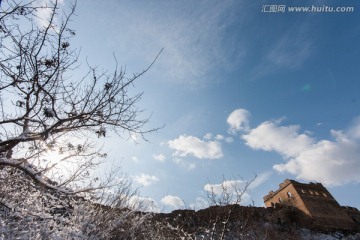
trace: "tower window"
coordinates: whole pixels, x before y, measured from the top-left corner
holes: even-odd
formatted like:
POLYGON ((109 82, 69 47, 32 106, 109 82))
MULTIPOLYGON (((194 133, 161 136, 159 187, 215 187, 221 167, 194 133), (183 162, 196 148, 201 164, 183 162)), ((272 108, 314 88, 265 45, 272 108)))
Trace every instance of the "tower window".
POLYGON ((287 192, 288 197, 291 198, 292 197, 292 193, 291 192, 287 192))

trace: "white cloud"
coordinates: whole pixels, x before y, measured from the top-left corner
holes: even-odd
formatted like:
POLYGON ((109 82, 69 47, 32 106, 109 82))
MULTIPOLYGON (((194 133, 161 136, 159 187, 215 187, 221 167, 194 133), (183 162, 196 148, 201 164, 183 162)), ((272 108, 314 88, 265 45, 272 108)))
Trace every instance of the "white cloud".
POLYGON ((250 201, 250 197, 249 193, 245 190, 246 185, 246 181, 244 180, 225 180, 221 183, 217 184, 207 184, 203 187, 206 192, 215 194, 216 198, 217 199, 212 199, 219 202, 217 202, 218 205, 221 201, 222 203, 223 204, 232 204, 236 203, 237 204, 242 203, 242 204, 246 203, 250 201))
POLYGON ((134 163, 139 163, 139 159, 136 157, 134 156, 131 158, 134 163))
POLYGON ((142 173, 143 174, 137 175, 139 176, 134 176, 133 179, 138 183, 144 186, 148 186, 160 180, 155 176, 142 173))
POLYGON ((219 184, 209 184, 209 183, 204 186, 204 190, 208 192, 212 192, 217 195, 220 195, 223 191, 225 189, 230 192, 234 192, 236 189, 237 188, 242 188, 242 186, 244 183, 244 181, 242 180, 226 180, 219 184))
POLYGON ((227 190, 231 191, 235 191, 237 189, 244 189, 248 182, 249 183, 251 184, 246 188, 249 189, 254 189, 258 187, 268 180, 271 174, 270 172, 266 172, 259 175, 257 175, 255 179, 251 182, 251 180, 238 179, 236 180, 224 180, 222 183, 218 184, 207 184, 204 186, 204 190, 208 192, 212 192, 212 191, 216 194, 221 194, 223 190, 224 186, 227 190))
POLYGON ((282 155, 286 162, 274 165, 273 168, 279 172, 288 172, 305 181, 314 181, 321 182, 327 185, 339 185, 354 182, 360 182, 360 148, 360 135, 357 130, 360 129, 360 121, 356 121, 350 129, 346 131, 330 131, 334 140, 316 140, 305 133, 299 133, 300 127, 296 125, 284 126, 279 126, 279 122, 268 121, 261 124, 254 129, 250 130, 248 134, 242 136, 246 144, 252 148, 257 150, 274 151, 282 155))
POLYGON ((159 208, 156 202, 151 198, 137 196, 133 196, 129 199, 129 203, 130 207, 136 210, 142 211, 145 212, 160 212, 159 208))
POLYGON ((192 163, 190 163, 187 168, 189 171, 192 170, 194 170, 196 168, 196 164, 192 163))
POLYGON ((227 119, 227 123, 229 124, 229 132, 230 134, 234 134, 239 131, 247 131, 249 128, 249 122, 248 117, 249 119, 250 114, 247 110, 243 109, 236 109, 229 115, 227 119))
POLYGON ((120 52, 119 54, 134 58, 130 61, 138 62, 142 59, 152 60, 154 56, 154 49, 158 49, 165 48, 157 62, 156 66, 160 73, 158 79, 165 81, 169 81, 191 88, 207 84, 211 80, 216 80, 216 78, 209 79, 208 74, 213 72, 214 66, 222 65, 227 68, 234 68, 246 51, 245 45, 241 44, 232 36, 224 39, 227 27, 239 19, 239 17, 234 10, 239 3, 239 1, 229 1, 209 4, 205 1, 196 1, 186 2, 168 1, 162 5, 161 10, 152 4, 145 3, 146 7, 138 3, 128 4, 117 3, 117 9, 112 9, 120 20, 119 21, 107 23, 109 30, 113 36, 113 45, 120 52), (128 22, 121 28, 121 33, 116 30, 119 22, 128 22), (129 21, 133 16, 135 10, 138 14, 136 21, 129 21), (131 56, 127 53, 129 49, 133 49, 131 56), (227 48, 223 48, 225 40, 227 48), (177 11, 180 7, 183 11, 177 11), (144 39, 147 44, 143 44, 144 39))
POLYGON ((295 156, 304 150, 312 144, 313 140, 308 135, 304 134, 297 134, 300 128, 298 125, 282 126, 277 126, 281 121, 266 121, 242 136, 242 139, 244 139, 246 144, 250 147, 257 150, 276 151, 286 157, 290 157, 295 156))
POLYGON ((280 69, 295 69, 301 67, 308 57, 313 53, 312 49, 313 41, 311 37, 309 37, 307 23, 303 23, 296 30, 292 30, 286 31, 274 42, 269 44, 269 51, 265 54, 263 59, 260 63, 253 71, 255 78, 260 78, 268 75, 280 69))
POLYGON ((217 134, 215 137, 215 139, 219 141, 224 140, 225 137, 223 135, 217 134))
POLYGON ((218 159, 224 156, 223 155, 220 142, 214 141, 204 141, 192 136, 181 135, 176 139, 168 141, 169 147, 177 151, 175 151, 174 155, 177 156, 185 157, 189 155, 193 156, 199 159, 218 159))
POLYGON ((200 197, 197 197, 194 203, 192 203, 188 206, 192 209, 198 210, 200 209, 204 209, 208 207, 209 207, 209 203, 207 201, 200 197))
POLYGON ((262 173, 256 176, 256 177, 249 187, 249 189, 254 189, 258 187, 267 181, 270 177, 271 176, 271 172, 266 172, 262 173))
POLYGON ((229 143, 233 142, 233 138, 231 137, 225 137, 225 136, 220 134, 216 134, 214 137, 213 134, 209 133, 208 133, 204 135, 203 139, 206 140, 215 140, 221 142, 219 141, 224 141, 228 143, 229 143))
POLYGON ((168 195, 161 199, 161 201, 164 205, 173 207, 175 209, 181 209, 185 207, 184 201, 179 197, 177 196, 168 195))
POLYGON ((322 140, 314 144, 284 164, 278 164, 274 166, 274 170, 281 172, 288 172, 293 174, 302 179, 309 181, 316 181, 321 182, 327 185, 340 185, 352 182, 360 182, 360 174, 359 176, 360 168, 360 143, 358 140, 352 139, 348 136, 339 132, 333 131, 332 133, 335 139, 334 141, 322 140))
POLYGON ((157 161, 164 162, 166 160, 166 156, 162 154, 156 154, 158 155, 153 155, 153 158, 157 161))
MULTIPOLYGON (((42 6, 42 7, 37 9, 36 13, 37 17, 35 18, 37 23, 39 27, 46 27, 49 23, 50 18, 52 13, 52 11, 51 7, 53 7, 53 2, 55 1, 49 0, 37 0, 31 3, 35 7, 37 7, 42 6), (48 8, 44 7, 47 6, 48 6, 48 8)), ((58 0, 58 7, 64 4, 64 0, 58 0)), ((58 21, 57 20, 55 16, 54 22, 58 21)), ((61 12, 61 11, 62 10, 58 11, 61 12)))
POLYGON ((205 134, 203 138, 206 140, 211 140, 212 138, 212 134, 210 133, 206 133, 208 134, 205 134))
POLYGON ((285 33, 267 55, 266 60, 274 66, 278 67, 282 67, 295 68, 300 66, 311 53, 311 45, 312 45, 311 41, 307 36, 306 32, 302 30, 298 31, 295 35, 293 31, 285 33))

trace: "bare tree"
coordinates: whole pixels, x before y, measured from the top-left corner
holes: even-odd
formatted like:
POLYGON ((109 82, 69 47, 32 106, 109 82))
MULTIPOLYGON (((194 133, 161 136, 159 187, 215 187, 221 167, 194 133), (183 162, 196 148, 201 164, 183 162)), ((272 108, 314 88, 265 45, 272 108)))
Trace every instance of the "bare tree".
POLYGON ((134 81, 142 76, 154 63, 139 73, 128 76, 123 69, 119 68, 115 58, 114 59, 116 65, 114 71, 101 71, 96 67, 92 67, 88 64, 88 71, 81 79, 73 72, 79 67, 78 58, 80 52, 71 48, 71 40, 75 35, 75 31, 68 26, 75 12, 76 2, 66 6, 60 4, 58 0, 53 0, 46 6, 37 5, 36 0, 25 3, 19 0, 10 0, 2 3, 0 21, 0 165, 17 169, 23 172, 39 185, 46 188, 69 193, 74 193, 107 187, 110 181, 101 182, 96 178, 90 179, 89 171, 101 163, 106 156, 91 139, 105 137, 110 131, 127 138, 137 135, 145 139, 144 134, 158 130, 156 128, 144 129, 144 125, 149 121, 148 117, 143 117, 142 111, 136 107, 143 94, 129 95, 129 88, 133 86, 134 81), (45 161, 49 151, 58 152, 58 160, 45 161))
POLYGON ((79 78, 79 51, 71 48, 71 41, 76 32, 68 27, 75 12, 76 4, 64 5, 56 0, 49 0, 47 5, 38 5, 41 1, 9 0, 1 3, 0 10, 0 224, 0 238, 39 239, 109 239, 115 234, 128 235, 127 226, 133 227, 135 214, 140 204, 132 201, 137 192, 117 168, 113 168, 101 177, 91 172, 108 157, 101 149, 101 142, 96 139, 108 136, 108 132, 114 132, 122 138, 141 137, 145 139, 145 134, 158 130, 154 128, 146 129, 145 125, 150 120, 136 107, 143 93, 130 95, 134 82, 139 78, 152 66, 153 62, 144 70, 137 74, 127 75, 123 69, 119 67, 114 56, 115 67, 114 71, 102 71, 87 64, 85 73, 79 78))

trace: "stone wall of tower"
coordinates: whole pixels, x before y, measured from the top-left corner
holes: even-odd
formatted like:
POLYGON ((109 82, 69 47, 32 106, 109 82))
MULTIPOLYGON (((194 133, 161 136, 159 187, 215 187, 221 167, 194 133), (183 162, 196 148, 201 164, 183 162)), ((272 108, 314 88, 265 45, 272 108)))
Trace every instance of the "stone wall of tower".
POLYGON ((321 227, 348 229, 352 229, 354 225, 354 221, 349 216, 341 207, 335 199, 321 183, 314 183, 306 184, 291 180, 286 180, 280 184, 278 190, 270 193, 264 197, 264 202, 267 207, 272 207, 278 205, 290 205, 295 207, 302 211, 313 219, 315 224, 321 227))
POLYGON ((311 215, 301 198, 297 190, 294 185, 295 181, 291 180, 285 180, 284 182, 279 185, 279 189, 275 192, 271 191, 268 195, 264 197, 264 202, 267 208, 268 207, 274 207, 277 205, 281 204, 294 206, 299 209, 306 213, 307 215, 311 215))

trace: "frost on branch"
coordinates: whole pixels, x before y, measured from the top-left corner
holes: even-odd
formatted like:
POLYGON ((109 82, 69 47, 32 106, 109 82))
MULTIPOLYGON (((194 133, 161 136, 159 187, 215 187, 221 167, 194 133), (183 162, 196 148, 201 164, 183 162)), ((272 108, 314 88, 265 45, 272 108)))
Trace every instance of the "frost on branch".
POLYGON ((129 204, 129 200, 135 194, 130 187, 130 182, 123 180, 122 184, 113 189, 113 194, 103 191, 99 191, 94 195, 84 194, 79 196, 69 195, 55 190, 45 189, 34 183, 27 175, 20 171, 9 167, 0 167, 0 180, 2 184, 0 186, 0 239, 70 239, 74 240, 87 239, 111 239, 117 232, 122 234, 122 236, 129 236, 128 228, 134 230, 137 225, 136 219, 139 220, 146 216, 137 217, 135 211, 140 209, 134 209, 133 205, 129 204))

